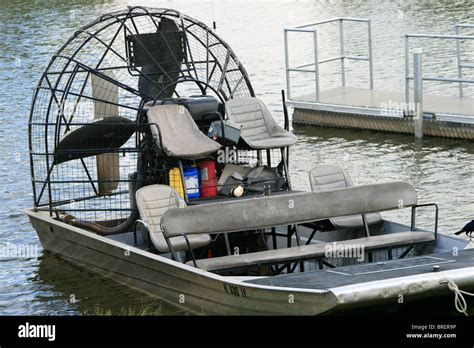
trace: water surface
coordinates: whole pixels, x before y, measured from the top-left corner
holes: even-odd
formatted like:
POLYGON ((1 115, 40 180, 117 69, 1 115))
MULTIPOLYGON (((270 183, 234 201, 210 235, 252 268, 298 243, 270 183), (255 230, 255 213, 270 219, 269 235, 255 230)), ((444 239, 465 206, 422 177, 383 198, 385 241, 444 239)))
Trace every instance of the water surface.
MULTIPOLYGON (((0 0, 0 222, 0 245, 36 246, 41 250, 39 242, 22 209, 32 205, 27 138, 27 124, 32 92, 51 56, 75 30, 105 12, 120 9, 132 4, 175 8, 206 23, 217 22, 217 31, 232 47, 248 71, 256 92, 270 107, 278 121, 282 122, 280 91, 284 86, 283 27, 339 16, 371 17, 373 22, 375 83, 377 88, 399 90, 403 89, 403 34, 409 31, 452 32, 455 22, 474 22, 474 1, 365 1, 357 0, 297 1, 232 1, 201 2, 183 1, 88 1, 85 5, 82 1, 0 0)), ((301 141, 292 149, 291 168, 294 186, 299 189, 309 189, 307 173, 315 164, 340 163, 348 170, 357 185, 396 180, 408 181, 417 188, 421 201, 437 201, 441 207, 440 228, 449 234, 474 218, 474 178, 474 143, 463 140, 426 139, 417 144, 412 136, 385 134, 374 132, 295 126, 294 131, 301 141)), ((39 259, 18 257, 0 258, 0 314, 36 314, 59 315, 132 311, 137 312, 144 308, 160 309, 165 313, 174 314, 176 310, 138 292, 126 288, 42 251, 39 259)), ((432 52, 430 68, 432 73, 454 76, 456 72, 452 58, 453 48, 442 42, 427 44, 426 55, 432 52)), ((363 85, 367 80, 366 66, 356 64, 349 67, 348 80, 350 85, 363 85)), ((325 89, 339 84, 338 64, 324 67, 322 82, 325 89)), ((359 43, 363 30, 347 28, 347 47, 363 54, 359 43)), ((429 84, 428 92, 455 95, 457 86, 429 84)), ((323 54, 328 55, 336 48, 333 37, 320 35, 323 54)), ((311 49, 300 45, 295 57, 304 59, 311 49)), ((305 78, 295 80, 303 90, 308 89, 305 78)), ((473 51, 472 47, 466 51, 469 58, 473 51)), ((429 224, 426 217, 419 222, 429 224)))

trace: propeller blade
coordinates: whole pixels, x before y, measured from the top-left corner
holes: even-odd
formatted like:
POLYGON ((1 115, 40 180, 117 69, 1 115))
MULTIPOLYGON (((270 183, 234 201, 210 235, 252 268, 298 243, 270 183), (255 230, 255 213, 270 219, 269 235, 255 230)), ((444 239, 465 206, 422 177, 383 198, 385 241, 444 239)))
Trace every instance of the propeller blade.
POLYGON ((76 159, 85 158, 91 156, 105 154, 109 152, 115 151, 125 144, 136 131, 136 123, 123 117, 115 116, 117 117, 108 117, 82 126, 68 133, 59 143, 56 147, 54 154, 55 164, 59 164, 68 161, 76 159))

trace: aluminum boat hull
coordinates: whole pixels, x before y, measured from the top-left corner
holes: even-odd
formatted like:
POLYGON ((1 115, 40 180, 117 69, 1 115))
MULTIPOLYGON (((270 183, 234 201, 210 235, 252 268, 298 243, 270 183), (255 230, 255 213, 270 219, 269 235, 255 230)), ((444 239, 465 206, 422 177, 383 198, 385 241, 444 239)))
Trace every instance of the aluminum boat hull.
MULTIPOLYGON (((448 294, 449 290, 443 281, 448 278, 454 281, 462 288, 474 288, 474 267, 467 267, 459 269, 349 285, 322 289, 274 286, 251 283, 264 277, 234 277, 217 275, 126 244, 112 239, 95 234, 53 219, 48 213, 25 210, 45 250, 55 253, 117 282, 163 300, 170 304, 196 314, 245 315, 318 315, 337 308, 361 306, 382 302, 396 302, 400 293, 406 296, 426 296, 441 294, 448 294)), ((445 244, 450 242, 447 236, 440 236, 438 241, 445 244)))

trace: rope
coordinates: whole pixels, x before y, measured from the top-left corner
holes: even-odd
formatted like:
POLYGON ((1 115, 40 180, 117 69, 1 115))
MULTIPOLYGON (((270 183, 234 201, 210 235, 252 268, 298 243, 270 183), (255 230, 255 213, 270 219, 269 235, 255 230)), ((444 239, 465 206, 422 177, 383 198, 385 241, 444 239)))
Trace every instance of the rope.
POLYGON ((467 303, 463 295, 474 296, 474 294, 459 289, 457 284, 453 281, 449 279, 447 279, 448 288, 452 291, 454 292, 455 296, 455 307, 458 312, 462 313, 467 316, 468 316, 467 309, 467 303))

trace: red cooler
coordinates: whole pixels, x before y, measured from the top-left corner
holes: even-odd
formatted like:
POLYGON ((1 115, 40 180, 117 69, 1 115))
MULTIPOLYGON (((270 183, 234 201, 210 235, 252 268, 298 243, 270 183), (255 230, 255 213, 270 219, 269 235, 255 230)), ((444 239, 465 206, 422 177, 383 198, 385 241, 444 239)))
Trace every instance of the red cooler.
POLYGON ((210 160, 205 160, 197 163, 200 170, 200 181, 201 197, 213 197, 217 195, 216 174, 215 166, 215 162, 210 160))

